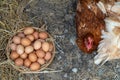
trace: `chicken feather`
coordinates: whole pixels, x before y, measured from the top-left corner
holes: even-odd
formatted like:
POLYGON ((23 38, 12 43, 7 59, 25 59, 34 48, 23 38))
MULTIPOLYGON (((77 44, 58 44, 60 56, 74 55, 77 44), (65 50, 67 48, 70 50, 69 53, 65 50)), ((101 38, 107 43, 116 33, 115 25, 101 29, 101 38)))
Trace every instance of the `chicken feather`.
POLYGON ((119 12, 120 8, 120 2, 115 2, 114 5, 110 5, 109 3, 106 7, 104 3, 100 2, 100 5, 98 2, 98 4, 100 8, 101 6, 102 11, 107 12, 109 13, 104 13, 108 15, 108 17, 106 17, 104 21, 105 21, 106 26, 106 30, 103 30, 102 33, 101 38, 104 40, 101 40, 98 46, 98 51, 97 49, 98 54, 94 57, 94 63, 98 65, 102 64, 100 65, 102 65, 107 61, 109 61, 115 59, 120 59, 120 10, 119 12), (104 6, 104 9, 102 9, 103 8, 104 6), (111 10, 110 8, 111 6, 111 10), (107 11, 104 11, 105 10, 107 11))

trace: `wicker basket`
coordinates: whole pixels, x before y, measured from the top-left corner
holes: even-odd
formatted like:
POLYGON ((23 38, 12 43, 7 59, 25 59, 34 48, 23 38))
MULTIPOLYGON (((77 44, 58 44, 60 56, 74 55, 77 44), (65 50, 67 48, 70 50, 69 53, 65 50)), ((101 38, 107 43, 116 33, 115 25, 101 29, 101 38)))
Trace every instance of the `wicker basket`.
MULTIPOLYGON (((10 47, 9 47, 12 42, 12 39, 13 37, 10 38, 8 42, 6 50, 7 50, 7 55, 8 61, 14 68, 23 73, 32 73, 36 72, 34 73, 42 71, 48 67, 51 63, 52 62, 55 55, 55 46, 54 41, 52 36, 47 32, 49 37, 49 38, 45 40, 52 43, 54 48, 53 49, 52 54, 52 58, 50 60, 40 67, 40 69, 36 71, 32 71, 28 68, 23 66, 19 66, 21 67, 15 65, 13 60, 10 59, 10 54, 11 50, 10 47)), ((46 30, 40 29, 42 28, 32 27, 34 29, 39 32, 44 31, 46 30)), ((19 31, 17 31, 15 35, 20 32, 23 32, 24 28, 20 29, 19 31)))

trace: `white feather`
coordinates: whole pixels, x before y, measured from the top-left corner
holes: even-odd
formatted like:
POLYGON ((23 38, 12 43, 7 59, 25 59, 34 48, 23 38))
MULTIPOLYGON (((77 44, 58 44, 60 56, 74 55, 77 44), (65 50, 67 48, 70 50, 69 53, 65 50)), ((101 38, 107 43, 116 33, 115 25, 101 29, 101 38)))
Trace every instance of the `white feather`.
POLYGON ((97 3, 97 5, 104 14, 107 14, 104 4, 100 1, 97 3))
POLYGON ((94 57, 94 63, 98 65, 102 63, 100 62, 102 62, 104 58, 105 61, 108 57, 108 55, 103 53, 99 54, 98 55, 94 57), (102 54, 102 55, 101 56, 101 54, 102 54))
POLYGON ((112 6, 111 11, 116 13, 119 14, 120 14, 120 2, 117 2, 117 4, 116 2, 114 6, 112 6))
POLYGON ((120 22, 113 20, 109 18, 107 18, 105 19, 106 27, 107 31, 113 33, 113 31, 112 31, 116 26, 120 26, 120 22))
MULTIPOLYGON (((101 37, 103 40, 100 41, 98 47, 98 51, 97 49, 98 54, 94 57, 94 63, 98 65, 101 64, 103 65, 106 61, 109 61, 113 59, 119 59, 120 57, 120 34, 115 34, 117 33, 113 32, 115 28, 120 27, 120 21, 117 21, 117 19, 116 20, 112 19, 109 17, 108 16, 105 20, 106 26, 106 31, 103 30, 102 32, 102 36, 101 37)), ((120 14, 120 2, 116 2, 115 5, 111 6, 113 5, 108 5, 107 10, 110 10, 111 8, 111 11, 116 12, 114 13, 120 14)), ((104 4, 100 2, 98 5, 100 7, 104 7, 104 4)), ((114 15, 119 17, 116 17, 119 19, 120 19, 120 15, 114 15)), ((101 10, 104 12, 105 12, 105 9, 101 10)))

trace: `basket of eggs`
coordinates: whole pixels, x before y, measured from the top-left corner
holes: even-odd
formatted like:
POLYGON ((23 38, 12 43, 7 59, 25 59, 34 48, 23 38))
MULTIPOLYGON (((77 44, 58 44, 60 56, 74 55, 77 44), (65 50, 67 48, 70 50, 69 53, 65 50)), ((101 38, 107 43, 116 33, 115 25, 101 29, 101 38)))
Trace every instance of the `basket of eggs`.
POLYGON ((6 50, 7 48, 7 55, 9 62, 13 67, 21 72, 39 72, 43 70, 48 67, 48 65, 52 62, 55 55, 55 47, 54 42, 52 37, 49 33, 44 30, 39 29, 41 28, 31 27, 26 27, 20 30, 13 36, 9 39, 8 44, 6 50))

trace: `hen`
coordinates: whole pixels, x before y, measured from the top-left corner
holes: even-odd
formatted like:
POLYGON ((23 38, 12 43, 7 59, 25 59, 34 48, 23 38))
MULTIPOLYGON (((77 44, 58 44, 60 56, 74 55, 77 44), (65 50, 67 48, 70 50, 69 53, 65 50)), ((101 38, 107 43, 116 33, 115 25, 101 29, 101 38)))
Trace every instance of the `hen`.
POLYGON ((86 53, 92 53, 92 51, 96 50, 97 47, 99 42, 101 39, 101 30, 105 29, 105 25, 104 20, 105 16, 96 4, 99 1, 97 0, 78 0, 77 8, 76 13, 76 25, 77 37, 76 42, 78 46, 80 49, 81 50, 86 53))
POLYGON ((98 65, 100 64, 102 65, 107 61, 109 61, 115 59, 119 59, 120 57, 120 2, 116 2, 113 4, 105 4, 101 2, 97 4, 99 5, 99 6, 104 13, 108 15, 109 16, 105 18, 106 27, 106 31, 104 31, 103 29, 101 38, 103 38, 103 40, 101 40, 98 46, 98 51, 97 49, 98 54, 94 57, 94 63, 98 65))

